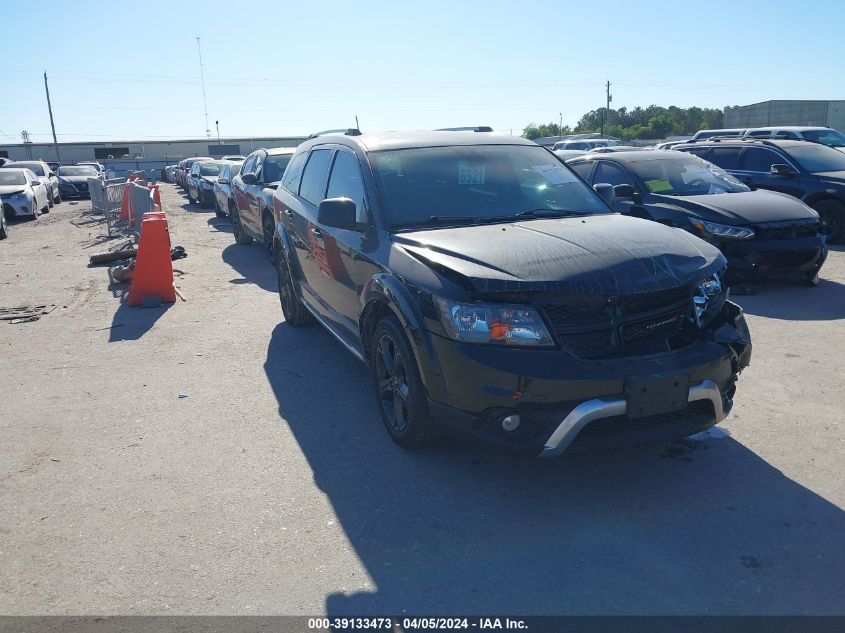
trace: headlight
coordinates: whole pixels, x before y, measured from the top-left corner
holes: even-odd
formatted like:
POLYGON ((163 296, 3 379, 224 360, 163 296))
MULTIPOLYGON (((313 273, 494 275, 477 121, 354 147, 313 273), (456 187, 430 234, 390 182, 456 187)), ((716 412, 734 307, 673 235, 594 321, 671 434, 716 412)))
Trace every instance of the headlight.
POLYGON ((705 279, 698 286, 694 298, 695 317, 696 323, 699 327, 704 327, 721 309, 727 297, 727 292, 722 283, 720 275, 715 272, 712 276, 705 279))
POLYGON ((441 322, 448 335, 454 340, 473 343, 489 343, 520 346, 552 346, 554 343, 540 315, 534 308, 517 305, 467 304, 454 302, 434 295, 434 304, 441 322))
POLYGON ((691 220, 691 223, 700 231, 708 235, 721 238, 736 239, 752 239, 755 235, 753 230, 749 228, 732 226, 698 220, 691 220))

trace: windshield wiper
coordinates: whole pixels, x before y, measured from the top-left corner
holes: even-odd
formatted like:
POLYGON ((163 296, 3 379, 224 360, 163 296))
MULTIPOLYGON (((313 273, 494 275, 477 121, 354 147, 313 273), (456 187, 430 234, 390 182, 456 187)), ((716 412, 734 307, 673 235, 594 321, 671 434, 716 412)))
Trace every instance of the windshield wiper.
POLYGON ((565 215, 572 215, 576 212, 546 208, 536 208, 538 209, 527 210, 517 213, 515 217, 531 217, 540 218, 559 217, 565 215))

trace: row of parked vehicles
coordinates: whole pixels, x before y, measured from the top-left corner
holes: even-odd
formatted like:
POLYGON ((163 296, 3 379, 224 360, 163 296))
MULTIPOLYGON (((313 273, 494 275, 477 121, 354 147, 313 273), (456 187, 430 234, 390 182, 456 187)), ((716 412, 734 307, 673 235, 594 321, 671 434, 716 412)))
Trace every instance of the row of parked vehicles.
POLYGON ((732 283, 782 276, 816 287, 830 238, 840 238, 845 191, 845 154, 823 144, 801 140, 715 137, 667 150, 606 146, 569 156, 482 127, 468 130, 363 135, 356 130, 317 135, 296 148, 258 150, 241 161, 198 160, 183 167, 187 195, 231 217, 237 244, 260 241, 277 270, 279 299, 288 326, 299 327, 316 320, 370 368, 373 394, 385 428, 396 442, 409 448, 424 444, 446 429, 470 434, 551 457, 571 448, 672 438, 694 434, 722 420, 731 410, 738 376, 751 358, 751 339, 741 309, 728 299, 732 283))
POLYGON ((100 172, 94 164, 81 163, 76 165, 63 166, 38 160, 28 161, 13 161, 5 160, 0 167, 0 201, 3 210, 0 216, 0 240, 7 237, 9 220, 21 218, 36 219, 41 213, 47 213, 56 204, 61 203, 62 198, 77 198, 90 197, 88 190, 88 178, 99 177, 100 172))

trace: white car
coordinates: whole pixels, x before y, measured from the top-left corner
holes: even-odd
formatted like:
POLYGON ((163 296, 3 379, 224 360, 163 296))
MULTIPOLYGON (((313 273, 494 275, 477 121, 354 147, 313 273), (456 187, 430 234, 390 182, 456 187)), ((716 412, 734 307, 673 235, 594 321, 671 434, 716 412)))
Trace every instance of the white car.
POLYGON ((562 150, 570 150, 589 151, 596 148, 616 146, 623 143, 612 139, 595 138, 589 139, 574 139, 559 141, 554 144, 553 151, 562 150))
POLYGON ((802 139, 830 146, 845 152, 845 135, 835 129, 824 127, 796 126, 773 126, 762 128, 750 128, 744 133, 744 137, 787 139, 802 139))
POLYGON ((49 205, 49 194, 46 186, 30 169, 14 168, 2 168, 0 172, 0 199, 2 203, 5 230, 5 219, 12 217, 28 217, 36 219, 40 211, 47 214, 49 205))
POLYGON ((48 189, 49 207, 51 207, 55 204, 61 203, 61 199, 58 176, 52 170, 46 162, 38 160, 30 161, 16 161, 7 163, 3 165, 2 169, 14 168, 31 170, 48 189))

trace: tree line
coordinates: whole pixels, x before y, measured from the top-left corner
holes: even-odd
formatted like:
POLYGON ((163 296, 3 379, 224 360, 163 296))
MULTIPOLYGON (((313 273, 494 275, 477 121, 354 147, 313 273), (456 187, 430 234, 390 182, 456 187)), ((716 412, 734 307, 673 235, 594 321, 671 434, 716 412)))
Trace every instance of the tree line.
POLYGON ((660 139, 676 135, 691 135, 702 129, 723 128, 723 110, 716 108, 703 108, 695 107, 685 108, 651 105, 645 108, 637 107, 630 110, 624 107, 617 109, 600 108, 584 114, 579 120, 574 129, 566 125, 561 128, 558 123, 538 124, 531 123, 523 129, 523 137, 530 139, 549 136, 559 136, 577 133, 597 133, 603 130, 605 134, 626 140, 637 139, 660 139))

